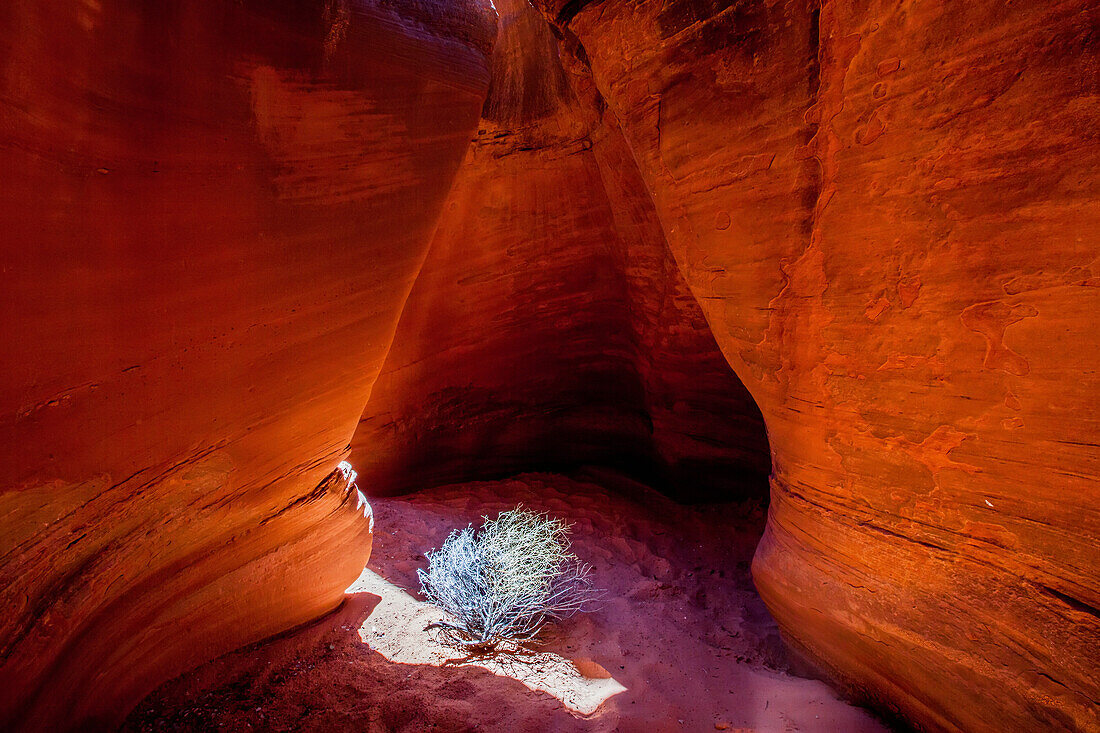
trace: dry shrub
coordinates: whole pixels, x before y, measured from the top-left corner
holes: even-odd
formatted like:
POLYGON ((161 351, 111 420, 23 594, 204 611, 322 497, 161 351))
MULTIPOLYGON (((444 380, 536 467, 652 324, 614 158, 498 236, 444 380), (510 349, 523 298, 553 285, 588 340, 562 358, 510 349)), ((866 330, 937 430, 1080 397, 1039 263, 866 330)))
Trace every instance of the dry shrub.
POLYGON ((504 643, 516 646, 532 641, 547 621, 566 618, 585 608, 595 597, 590 578, 590 566, 581 563, 571 551, 568 537, 569 525, 561 520, 517 507, 485 522, 479 532, 470 527, 452 532, 440 548, 428 554, 428 570, 417 570, 423 592, 429 601, 447 612, 453 620, 434 623, 428 627, 440 630, 443 641, 459 647, 493 649, 504 643))

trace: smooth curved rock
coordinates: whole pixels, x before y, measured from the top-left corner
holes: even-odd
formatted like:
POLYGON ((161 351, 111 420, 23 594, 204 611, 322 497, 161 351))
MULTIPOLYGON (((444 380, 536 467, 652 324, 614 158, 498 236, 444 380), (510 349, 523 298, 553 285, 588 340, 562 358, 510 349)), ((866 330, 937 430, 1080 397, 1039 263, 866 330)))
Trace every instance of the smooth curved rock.
POLYGON ((545 20, 523 0, 500 0, 500 33, 494 50, 492 81, 479 128, 448 198, 428 256, 406 306, 392 347, 355 437, 353 455, 365 488, 379 495, 542 468, 568 468, 583 464, 612 465, 660 486, 680 499, 732 499, 765 492, 770 459, 762 419, 753 401, 723 359, 695 301, 670 256, 658 218, 617 125, 590 88, 576 88, 559 61, 556 42, 545 20))
POLYGON ((346 451, 484 99, 495 17, 488 0, 463 2, 134 2, 42 3, 18 0, 0 8, 0 142, 3 299, 0 366, 0 729, 109 726, 158 683, 199 662, 333 609, 370 552, 370 529, 346 483, 330 476, 346 451))
POLYGON ((854 690, 928 729, 974 731, 1100 728, 1100 478, 1097 397, 1100 392, 1100 259, 1100 203, 1096 25, 1100 17, 1094 3, 786 2, 537 2, 558 27, 564 51, 589 68, 599 91, 620 123, 681 267, 728 360, 761 405, 775 459, 770 520, 753 567, 758 588, 790 639, 854 690))
POLYGON ((370 525, 336 468, 370 397, 355 445, 373 485, 391 488, 531 467, 545 456, 582 462, 614 455, 674 476, 706 479, 693 464, 736 468, 759 462, 759 449, 737 453, 759 423, 694 308, 764 414, 773 458, 771 515, 753 567, 759 590, 791 641, 853 691, 929 730, 1100 730, 1100 467, 1098 463, 1100 154, 1095 2, 903 2, 536 0, 553 33, 518 2, 502 2, 505 26, 485 112, 495 17, 488 0, 356 0, 37 3, 15 0, 0 7, 0 217, 3 300, 0 319, 0 728, 106 727, 155 684, 193 664, 331 609, 369 551, 370 525))

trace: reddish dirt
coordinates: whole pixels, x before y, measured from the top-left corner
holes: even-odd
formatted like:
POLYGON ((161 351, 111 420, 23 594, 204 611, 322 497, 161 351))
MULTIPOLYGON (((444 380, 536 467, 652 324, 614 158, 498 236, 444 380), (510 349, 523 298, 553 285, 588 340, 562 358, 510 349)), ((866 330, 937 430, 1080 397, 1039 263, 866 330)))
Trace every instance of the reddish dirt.
POLYGON ((587 718, 574 715, 552 697, 475 667, 449 668, 393 664, 361 643, 358 630, 378 601, 372 594, 350 595, 341 610, 313 624, 225 656, 162 687, 138 706, 125 725, 127 730, 202 730, 537 731, 702 731, 715 729, 765 731, 885 731, 886 727, 861 708, 842 702, 824 683, 794 675, 776 627, 753 588, 748 568, 765 515, 757 504, 732 504, 683 507, 638 485, 606 475, 572 478, 534 473, 503 481, 452 485, 404 497, 372 501, 378 532, 369 568, 403 588, 416 589, 415 569, 425 566, 424 551, 437 547, 451 530, 520 503, 573 521, 574 550, 594 566, 596 584, 606 591, 600 607, 549 630, 547 648, 586 667, 599 665, 627 688, 587 718))

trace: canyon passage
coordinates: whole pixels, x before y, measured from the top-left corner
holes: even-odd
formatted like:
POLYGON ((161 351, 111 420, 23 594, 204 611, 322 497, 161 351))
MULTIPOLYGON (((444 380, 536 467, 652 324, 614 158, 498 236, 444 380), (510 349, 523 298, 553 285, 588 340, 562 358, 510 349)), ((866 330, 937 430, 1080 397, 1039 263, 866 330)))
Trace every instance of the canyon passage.
POLYGON ((1100 6, 1087 0, 946 3, 929 0, 165 0, 9 0, 0 11, 0 337, 0 729, 14 730, 1100 731, 1100 57, 1100 6), (520 505, 562 520, 602 597, 584 612, 546 626, 541 643, 522 653, 461 656, 423 628, 446 616, 424 598, 417 573, 449 534, 520 505))

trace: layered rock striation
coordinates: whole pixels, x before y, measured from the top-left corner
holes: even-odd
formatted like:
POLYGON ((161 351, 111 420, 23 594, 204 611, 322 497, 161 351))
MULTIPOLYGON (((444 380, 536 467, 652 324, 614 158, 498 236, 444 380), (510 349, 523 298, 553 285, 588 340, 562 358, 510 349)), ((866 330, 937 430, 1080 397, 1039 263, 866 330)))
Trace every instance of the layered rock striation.
POLYGON ((703 308, 720 348, 762 409, 774 458, 770 520, 753 564, 757 586, 789 639, 858 693, 929 730, 1100 729, 1100 466, 1097 462, 1100 337, 1094 314, 1100 311, 1100 219, 1096 7, 1088 2, 1024 3, 655 2, 538 0, 567 53, 590 75, 627 140, 681 271, 703 308))
POLYGON ((154 685, 203 660, 331 610, 370 552, 370 521, 338 463, 353 450, 365 489, 386 493, 537 468, 614 463, 686 500, 732 497, 771 463, 771 511, 753 566, 758 589, 790 641, 856 695, 931 731, 1100 730, 1100 425, 1095 410, 1100 389, 1100 184, 1098 10, 1090 3, 664 0, 501 0, 354 0, 39 4, 17 0, 0 8, 0 231, 4 305, 0 313, 0 728, 110 727, 154 685))
POLYGON ((662 487, 682 500, 731 499, 764 492, 770 465, 764 424, 752 399, 725 362, 667 247, 661 224, 617 124, 593 88, 563 69, 551 27, 525 0, 502 0, 489 94, 477 132, 446 202, 429 254, 408 300, 393 344, 352 445, 355 464, 372 494, 396 493, 445 483, 500 476, 534 468, 565 469, 584 464, 611 465, 662 487))
POLYGON ((370 520, 336 465, 343 459, 485 98, 495 16, 488 1, 455 2, 134 2, 107 0, 93 3, 9 2, 0 11, 0 218, 3 297, 0 325, 0 621, 0 729, 110 726, 159 682, 222 652, 310 619, 336 606, 370 554, 370 520))

